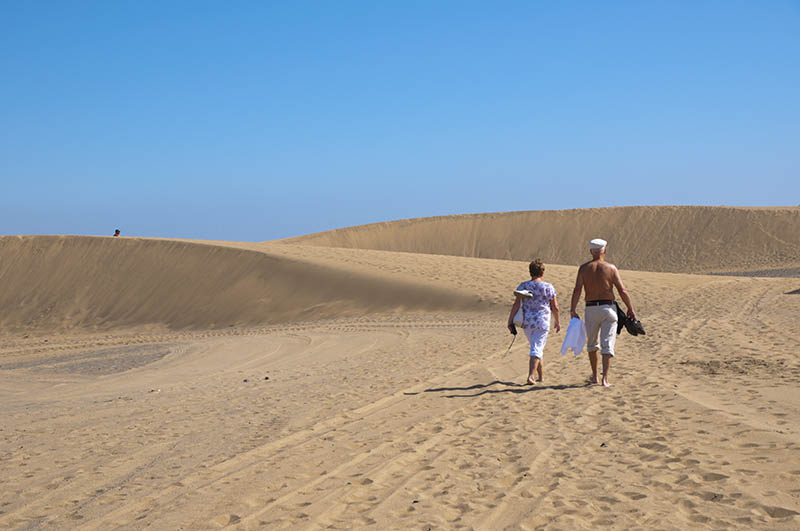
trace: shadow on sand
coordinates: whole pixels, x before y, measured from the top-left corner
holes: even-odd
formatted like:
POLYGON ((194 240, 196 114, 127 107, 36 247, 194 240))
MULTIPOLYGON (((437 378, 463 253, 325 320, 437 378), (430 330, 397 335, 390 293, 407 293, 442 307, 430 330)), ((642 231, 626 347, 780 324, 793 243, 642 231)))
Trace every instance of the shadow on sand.
POLYGON ((800 294, 800 289, 798 289, 784 293, 789 295, 794 294, 800 294))
MULTIPOLYGON (((527 385, 511 382, 496 380, 486 384, 477 384, 465 387, 445 387, 425 389, 425 393, 435 392, 439 393, 444 392, 481 390, 475 393, 465 394, 454 394, 444 395, 445 398, 458 398, 475 397, 487 394, 508 393, 522 394, 534 391, 547 390, 554 390, 575 389, 589 387, 594 385, 588 382, 577 385, 527 385), (493 386, 504 386, 507 388, 489 388, 493 386)), ((407 395, 414 395, 420 393, 403 393, 407 395)))

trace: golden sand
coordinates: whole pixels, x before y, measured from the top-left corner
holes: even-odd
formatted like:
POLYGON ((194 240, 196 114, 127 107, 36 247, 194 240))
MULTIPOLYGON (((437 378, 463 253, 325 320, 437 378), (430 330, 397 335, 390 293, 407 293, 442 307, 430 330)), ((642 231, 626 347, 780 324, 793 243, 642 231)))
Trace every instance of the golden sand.
MULTIPOLYGON (((488 245, 493 228, 463 229, 476 219, 425 221, 377 225, 288 241, 252 243, 44 236, 0 238, 0 526, 12 528, 141 528, 396 529, 489 529, 702 528, 797 529, 800 521, 800 279, 712 276, 677 273, 667 224, 636 267, 621 271, 648 336, 620 336, 609 389, 587 385, 588 357, 559 354, 563 333, 551 332, 544 356, 545 382, 526 387, 527 344, 521 336, 506 356, 510 337, 505 327, 513 289, 528 276, 523 247, 488 245), (408 233, 413 225, 427 225, 426 232, 408 233)), ((764 254, 735 262, 736 245, 713 230, 695 233, 690 271, 788 270, 797 264, 798 209, 724 209, 707 215, 760 220, 725 232, 750 242, 769 232, 764 254)), ((571 243, 554 236, 536 252, 563 253, 563 266, 549 259, 545 279, 555 285, 565 314, 583 243, 577 218, 566 224, 571 243)), ((635 262, 627 241, 599 231, 590 234, 610 239, 610 261, 635 262)), ((659 215, 634 209, 642 236, 659 232, 644 222, 659 215)), ((670 217, 690 207, 663 207, 670 217)), ((485 215, 489 219, 535 214, 485 215)))

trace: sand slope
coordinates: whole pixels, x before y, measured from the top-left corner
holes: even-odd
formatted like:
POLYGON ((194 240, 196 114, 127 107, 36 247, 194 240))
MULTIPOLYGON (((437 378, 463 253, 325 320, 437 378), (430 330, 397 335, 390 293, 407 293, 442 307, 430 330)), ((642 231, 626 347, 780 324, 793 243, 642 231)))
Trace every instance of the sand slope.
POLYGON ((0 237, 0 327, 5 333, 29 330, 108 329, 149 325, 178 329, 214 328, 285 322, 297 319, 318 319, 367 314, 377 310, 430 309, 441 308, 464 309, 476 306, 476 297, 424 283, 410 283, 383 275, 331 267, 322 263, 309 263, 263 252, 177 241, 63 236, 31 236, 27 237, 0 237))
MULTIPOLYGON (((545 385, 521 387, 527 361, 524 340, 506 356, 505 307, 492 304, 482 313, 436 309, 260 327, 156 333, 145 327, 93 335, 51 335, 9 339, 0 346, 0 472, 4 478, 0 525, 15 528, 218 528, 323 529, 380 528, 572 529, 689 528, 797 529, 799 513, 800 376, 797 280, 712 277, 624 271, 626 281, 648 329, 647 338, 620 337, 611 390, 585 385, 587 358, 559 355, 559 335, 553 333, 545 351, 545 385)), ((503 298, 525 275, 525 262, 276 244, 207 245, 214 252, 259 248, 266 254, 290 253, 304 264, 327 263, 332 270, 391 277, 403 284, 434 282, 447 292, 457 286, 490 301, 503 298)), ((575 267, 549 265, 546 274, 563 298, 570 288, 575 267)))
POLYGON ((661 207, 622 207, 574 210, 495 213, 422 218, 364 225, 287 239, 286 242, 337 247, 372 249, 518 260, 527 260, 538 257, 549 263, 576 264, 586 258, 585 242, 595 237, 603 237, 610 242, 609 259, 624 269, 656 271, 708 273, 796 268, 800 265, 800 207, 770 208, 750 208, 665 206, 661 207))
MULTIPOLYGON (((558 353, 563 333, 551 332, 545 351, 545 383, 524 387, 528 345, 521 337, 507 354, 510 337, 504 326, 513 288, 527 277, 527 262, 457 256, 270 242, 258 243, 62 237, 0 237, 0 527, 71 529, 354 529, 798 529, 800 515, 800 279, 731 277, 623 270, 623 278, 649 333, 644 338, 619 337, 609 389, 587 385, 588 359, 558 353)), ((553 283, 565 309, 577 266, 547 263, 545 279, 553 283)))

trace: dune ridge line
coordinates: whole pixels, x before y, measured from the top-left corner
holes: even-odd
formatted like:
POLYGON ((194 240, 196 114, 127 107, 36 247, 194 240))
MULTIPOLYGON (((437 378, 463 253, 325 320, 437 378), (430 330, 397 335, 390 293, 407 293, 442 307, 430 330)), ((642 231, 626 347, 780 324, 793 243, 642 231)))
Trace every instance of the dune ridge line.
POLYGON ((800 265, 800 207, 716 207, 694 206, 644 206, 583 209, 472 214, 407 219, 356 226, 280 240, 285 243, 338 247, 516 260, 528 260, 537 257, 550 264, 578 264, 588 259, 584 243, 597 236, 609 240, 609 259, 624 269, 660 272, 716 273, 794 270, 800 265))
POLYGON ((410 309, 440 309, 469 310, 481 307, 475 296, 457 290, 334 266, 304 261, 258 251, 181 241, 78 236, 0 236, 0 282, 4 287, 0 294, 0 323, 5 333, 26 330, 104 329, 149 325, 162 326, 171 329, 193 329, 270 324, 299 320, 364 315, 371 312, 410 309))

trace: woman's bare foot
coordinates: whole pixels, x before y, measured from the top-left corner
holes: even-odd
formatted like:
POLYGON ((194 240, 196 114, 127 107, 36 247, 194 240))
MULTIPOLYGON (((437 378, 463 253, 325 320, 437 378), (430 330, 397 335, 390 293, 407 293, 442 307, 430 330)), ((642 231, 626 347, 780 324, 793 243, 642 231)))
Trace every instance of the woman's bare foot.
POLYGON ((598 384, 600 383, 597 377, 596 376, 592 376, 587 380, 592 384, 598 384))
POLYGON ((603 378, 602 383, 603 386, 606 387, 610 387, 611 385, 606 378, 603 378))
POLYGON ((541 383, 543 382, 543 378, 541 377, 537 378, 536 381, 537 383, 541 383))
POLYGON ((526 385, 534 385, 535 383, 534 379, 528 378, 526 382, 526 385))

